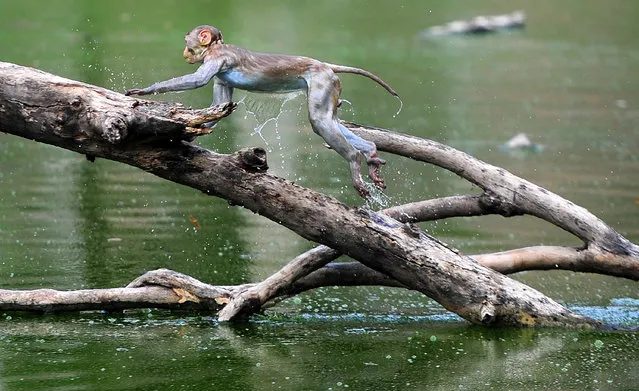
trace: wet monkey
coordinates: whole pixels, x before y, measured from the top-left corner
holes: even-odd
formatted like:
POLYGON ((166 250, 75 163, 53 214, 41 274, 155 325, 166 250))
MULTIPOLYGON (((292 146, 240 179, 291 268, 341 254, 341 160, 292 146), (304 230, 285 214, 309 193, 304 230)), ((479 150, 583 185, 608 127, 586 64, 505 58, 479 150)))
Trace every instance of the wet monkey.
MULTIPOLYGON (((234 88, 248 91, 274 93, 302 90, 307 92, 309 118, 312 129, 326 141, 329 146, 340 154, 349 163, 353 184, 362 197, 369 196, 361 176, 361 158, 363 154, 369 169, 369 176, 379 188, 385 188, 384 182, 380 175, 380 168, 386 162, 378 157, 375 143, 360 138, 338 122, 337 114, 341 85, 336 73, 352 73, 365 76, 377 82, 394 96, 399 96, 389 85, 375 75, 362 69, 325 63, 311 58, 291 55, 257 53, 236 46, 225 44, 220 30, 211 26, 198 26, 185 36, 186 45, 183 55, 187 62, 193 64, 202 63, 195 73, 152 84, 148 88, 128 90, 125 95, 141 95, 193 89, 201 87, 214 80, 213 105, 231 101, 234 88)), ((212 126, 214 122, 205 125, 212 126)))

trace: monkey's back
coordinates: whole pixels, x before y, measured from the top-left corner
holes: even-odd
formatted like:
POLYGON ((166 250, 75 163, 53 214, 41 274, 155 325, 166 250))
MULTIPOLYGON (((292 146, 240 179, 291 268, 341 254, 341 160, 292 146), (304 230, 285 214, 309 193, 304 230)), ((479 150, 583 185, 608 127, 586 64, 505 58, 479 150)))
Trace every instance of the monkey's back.
POLYGON ((329 68, 323 63, 310 57, 254 52, 231 45, 225 45, 210 54, 214 56, 224 58, 225 63, 217 77, 230 86, 250 91, 267 92, 288 92, 307 88, 306 79, 309 71, 321 68, 329 68))

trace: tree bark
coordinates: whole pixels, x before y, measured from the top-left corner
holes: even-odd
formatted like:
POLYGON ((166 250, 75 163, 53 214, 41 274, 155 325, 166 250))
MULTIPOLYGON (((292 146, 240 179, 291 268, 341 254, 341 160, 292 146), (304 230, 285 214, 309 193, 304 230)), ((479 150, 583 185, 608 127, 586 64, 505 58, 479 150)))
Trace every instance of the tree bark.
MULTIPOLYGON (((401 286, 420 291, 472 323, 488 325, 531 326, 601 326, 596 321, 577 315, 535 290, 483 266, 471 257, 463 255, 413 225, 396 220, 385 214, 347 206, 332 198, 267 173, 266 153, 262 148, 248 148, 229 155, 215 153, 184 141, 209 131, 198 127, 203 123, 230 114, 233 104, 190 112, 179 105, 145 101, 13 64, 0 63, 0 131, 58 146, 87 155, 106 158, 135 166, 160 177, 189 186, 251 210, 289 228, 308 240, 323 244, 333 250, 322 250, 323 255, 307 263, 295 262, 260 285, 263 293, 256 306, 254 291, 247 295, 251 285, 220 293, 209 286, 196 286, 188 279, 154 279, 158 274, 147 275, 127 289, 139 289, 140 285, 169 285, 182 303, 213 299, 217 304, 231 302, 222 311, 222 320, 234 319, 260 309, 265 298, 271 301, 276 295, 296 292, 295 285, 319 276, 328 257, 346 254, 401 286), (236 297, 243 297, 250 304, 234 303, 236 297), (231 310, 247 307, 248 311, 231 310)), ((472 197, 462 197, 436 213, 447 216, 480 213, 499 213, 506 216, 528 212, 570 231, 585 241, 593 270, 606 270, 607 261, 621 267, 624 277, 638 279, 638 248, 585 210, 535 185, 444 145, 410 136, 349 124, 354 131, 375 142, 380 149, 426 161, 448 169, 480 186, 484 191, 474 209, 465 208, 459 203, 472 202, 472 197)))

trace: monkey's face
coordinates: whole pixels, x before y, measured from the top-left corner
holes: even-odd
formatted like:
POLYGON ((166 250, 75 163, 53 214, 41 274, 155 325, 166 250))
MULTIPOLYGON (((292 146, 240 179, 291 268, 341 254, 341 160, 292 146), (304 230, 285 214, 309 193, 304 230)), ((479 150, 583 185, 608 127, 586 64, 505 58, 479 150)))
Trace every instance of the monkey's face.
POLYGON ((223 44, 223 39, 221 31, 214 27, 210 26, 198 26, 187 34, 185 37, 185 48, 183 55, 187 62, 192 64, 197 63, 202 63, 212 45, 223 44))
POLYGON ((199 46, 193 47, 188 47, 188 43, 184 50, 183 55, 186 61, 191 64, 199 63, 203 62, 205 56, 208 48, 199 46))
POLYGON ((197 34, 194 34, 193 31, 185 36, 185 48, 183 54, 184 57, 188 63, 193 64, 203 62, 208 46, 204 46, 200 44, 197 34))

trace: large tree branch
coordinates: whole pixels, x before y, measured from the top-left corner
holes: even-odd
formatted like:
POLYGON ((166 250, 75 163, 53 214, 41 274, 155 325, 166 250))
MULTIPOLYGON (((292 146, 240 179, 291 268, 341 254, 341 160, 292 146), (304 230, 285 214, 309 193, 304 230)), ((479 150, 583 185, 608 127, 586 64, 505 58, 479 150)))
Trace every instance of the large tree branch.
MULTIPOLYGON (((246 316, 259 310, 261 306, 284 293, 291 295, 299 293, 300 289, 305 290, 323 286, 329 281, 336 285, 369 285, 402 286, 402 284, 361 264, 355 263, 346 263, 326 265, 343 254, 325 246, 319 246, 302 254, 267 279, 233 296, 231 301, 220 313, 221 320, 228 320, 246 316)), ((597 247, 578 249, 570 247, 552 246, 538 246, 495 253, 470 256, 481 264, 503 274, 509 274, 529 270, 565 270, 605 274, 639 280, 636 267, 628 269, 628 265, 637 266, 637 259, 624 255, 604 253, 597 247)), ((415 222, 462 216, 476 216, 496 213, 509 216, 512 211, 512 207, 500 208, 503 203, 493 197, 484 194, 477 196, 454 196, 431 200, 416 202, 387 209, 382 212, 401 222, 415 222)))
MULTIPOLYGON (((637 246, 619 237, 619 242, 625 242, 628 247, 621 248, 621 254, 607 251, 602 249, 610 246, 589 246, 581 249, 569 247, 551 246, 541 246, 518 249, 497 253, 472 255, 479 263, 501 273, 506 274, 529 270, 565 270, 603 274, 639 280, 639 263, 636 255, 626 255, 626 251, 632 253, 637 246)), ((249 312, 261 303, 266 303, 280 291, 296 292, 295 281, 304 275, 293 275, 286 271, 292 268, 308 273, 319 270, 308 277, 304 287, 321 285, 322 278, 330 278, 332 282, 341 281, 339 276, 346 276, 348 272, 353 274, 337 284, 348 285, 367 285, 371 284, 397 286, 402 286, 397 282, 389 282, 388 276, 373 272, 365 266, 354 264, 336 264, 328 268, 319 269, 341 255, 323 245, 297 257, 297 258, 279 272, 233 299, 232 303, 222 311, 224 317, 231 318, 243 312, 249 312)), ((384 213, 402 222, 420 222, 453 217, 474 216, 497 214, 507 217, 528 213, 527 209, 518 205, 518 200, 511 201, 505 200, 494 192, 488 191, 480 195, 454 196, 416 202, 386 209, 384 213)), ((447 169, 452 168, 448 159, 432 159, 429 154, 412 154, 406 146, 413 146, 413 142, 403 142, 397 141, 382 143, 383 140, 376 140, 382 149, 414 158, 435 163, 447 169)), ((491 185, 479 181, 470 174, 462 173, 463 177, 486 188, 491 185)), ((513 183, 505 182, 499 186, 516 187, 521 179, 514 177, 518 180, 513 183)), ((492 167, 467 155, 464 157, 476 163, 492 167)), ((367 129, 355 124, 348 124, 355 131, 367 129)), ((595 217, 587 213, 587 219, 604 224, 595 217)), ((559 196, 550 193, 551 198, 559 196)), ((606 238, 596 238, 598 242, 606 238)), ((613 235, 619 236, 613 229, 613 235)), ((369 138, 371 134, 363 134, 369 138)))

